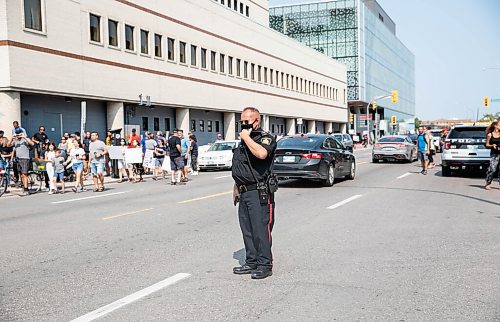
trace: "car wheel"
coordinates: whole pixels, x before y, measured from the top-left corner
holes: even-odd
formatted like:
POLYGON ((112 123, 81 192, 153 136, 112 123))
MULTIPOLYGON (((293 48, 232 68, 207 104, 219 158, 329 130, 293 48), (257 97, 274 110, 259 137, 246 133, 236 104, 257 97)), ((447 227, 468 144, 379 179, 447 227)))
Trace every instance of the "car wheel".
POLYGON ((407 159, 408 163, 412 163, 414 159, 413 156, 413 151, 411 151, 409 159, 408 160, 407 159))
POLYGON ((380 161, 378 159, 372 158, 372 163, 377 163, 380 161))
POLYGON ((324 186, 330 187, 333 186, 335 178, 335 170, 334 165, 332 162, 328 167, 327 179, 324 182, 324 186))
POLYGON ((443 166, 442 167, 442 175, 443 177, 447 177, 451 176, 451 171, 449 167, 443 166))
POLYGON ((350 171, 350 173, 345 177, 349 180, 354 180, 356 172, 356 164, 354 160, 351 164, 350 171))

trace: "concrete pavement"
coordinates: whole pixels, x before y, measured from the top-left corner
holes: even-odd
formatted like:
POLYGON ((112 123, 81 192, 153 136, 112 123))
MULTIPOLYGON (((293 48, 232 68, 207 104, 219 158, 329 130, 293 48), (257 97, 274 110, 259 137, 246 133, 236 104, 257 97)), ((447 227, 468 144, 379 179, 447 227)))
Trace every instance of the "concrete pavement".
POLYGON ((291 181, 283 184, 277 195, 276 223, 273 235, 274 275, 266 280, 254 281, 247 276, 234 276, 230 270, 244 259, 242 239, 230 193, 232 182, 228 172, 203 173, 185 186, 173 187, 163 181, 134 184, 110 184, 107 191, 100 195, 92 192, 51 196, 39 194, 23 198, 0 198, 0 266, 0 320, 66 321, 82 316, 181 273, 189 273, 188 277, 108 313, 101 319, 112 321, 169 320, 239 320, 243 319, 286 320, 499 320, 500 262, 500 190, 485 191, 481 189, 484 179, 475 177, 441 178, 439 168, 432 169, 427 176, 419 175, 417 164, 372 164, 369 151, 356 151, 358 163, 357 177, 354 181, 341 180, 329 189, 312 183, 291 181))

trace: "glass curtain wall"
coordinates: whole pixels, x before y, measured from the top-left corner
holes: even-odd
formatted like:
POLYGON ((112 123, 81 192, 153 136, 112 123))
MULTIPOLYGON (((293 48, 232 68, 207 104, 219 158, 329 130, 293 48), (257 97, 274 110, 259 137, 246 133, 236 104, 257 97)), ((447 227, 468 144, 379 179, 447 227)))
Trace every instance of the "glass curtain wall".
POLYGON ((356 2, 355 0, 339 0, 329 2, 306 4, 273 8, 270 8, 270 27, 318 51, 338 60, 347 66, 347 72, 348 100, 359 100, 359 83, 358 72, 359 68, 358 49, 358 20, 356 2))

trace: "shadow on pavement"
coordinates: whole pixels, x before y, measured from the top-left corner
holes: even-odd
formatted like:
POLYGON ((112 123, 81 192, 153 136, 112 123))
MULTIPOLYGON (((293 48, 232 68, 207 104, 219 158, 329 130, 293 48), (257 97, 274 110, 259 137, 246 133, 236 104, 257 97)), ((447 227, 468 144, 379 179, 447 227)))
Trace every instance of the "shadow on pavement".
POLYGON ((244 265, 246 261, 246 255, 245 248, 243 248, 233 253, 233 259, 239 260, 238 261, 240 265, 244 265))

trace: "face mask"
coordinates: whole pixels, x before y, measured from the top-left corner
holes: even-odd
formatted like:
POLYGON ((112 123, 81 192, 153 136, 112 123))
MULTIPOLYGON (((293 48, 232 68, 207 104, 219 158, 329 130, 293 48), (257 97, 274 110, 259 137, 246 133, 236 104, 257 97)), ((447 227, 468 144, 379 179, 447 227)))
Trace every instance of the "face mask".
POLYGON ((241 123, 241 128, 242 130, 246 130, 253 129, 253 124, 254 126, 255 120, 253 123, 245 124, 246 123, 241 123))

